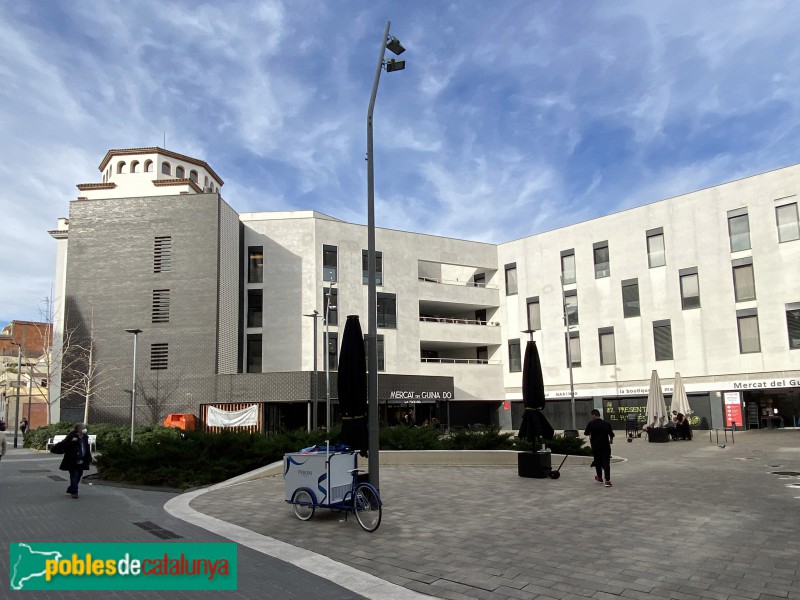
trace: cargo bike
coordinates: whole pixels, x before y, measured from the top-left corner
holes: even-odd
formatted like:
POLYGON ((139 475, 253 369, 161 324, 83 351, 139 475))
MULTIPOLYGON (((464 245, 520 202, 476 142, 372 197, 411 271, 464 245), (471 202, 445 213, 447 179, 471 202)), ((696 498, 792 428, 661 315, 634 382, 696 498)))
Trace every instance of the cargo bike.
POLYGON ((345 521, 349 513, 354 513, 359 525, 367 532, 374 532, 380 524, 382 516, 382 503, 378 491, 363 479, 365 471, 358 469, 357 460, 357 450, 332 451, 328 445, 322 450, 311 450, 307 452, 287 453, 284 457, 285 502, 293 505, 295 514, 301 521, 307 521, 313 516, 317 508, 325 508, 335 511, 345 512, 345 521))

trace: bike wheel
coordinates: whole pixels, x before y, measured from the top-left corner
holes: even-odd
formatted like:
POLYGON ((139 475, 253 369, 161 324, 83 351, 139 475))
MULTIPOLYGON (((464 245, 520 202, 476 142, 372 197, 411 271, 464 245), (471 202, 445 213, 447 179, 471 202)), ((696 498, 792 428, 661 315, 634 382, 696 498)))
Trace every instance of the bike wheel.
POLYGON ((369 532, 375 531, 380 524, 382 515, 382 508, 380 499, 374 488, 365 484, 361 484, 356 487, 353 499, 353 508, 359 523, 363 529, 369 532))
POLYGON ((309 520, 313 515, 315 511, 315 508, 313 500, 310 494, 307 490, 300 490, 295 493, 293 503, 294 501, 294 512, 298 519, 305 521, 309 520))

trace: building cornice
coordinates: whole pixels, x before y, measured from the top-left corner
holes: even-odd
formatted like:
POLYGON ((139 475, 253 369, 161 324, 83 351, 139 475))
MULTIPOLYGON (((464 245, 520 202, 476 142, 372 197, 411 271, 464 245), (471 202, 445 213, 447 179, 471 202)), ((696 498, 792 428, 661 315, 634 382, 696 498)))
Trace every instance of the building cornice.
POLYGON ((204 168, 217 182, 220 186, 225 183, 208 164, 204 161, 157 147, 147 147, 143 148, 119 149, 109 150, 102 161, 99 166, 99 171, 102 173, 110 161, 114 156, 124 156, 157 153, 175 159, 184 161, 204 168))
POLYGON ((47 233, 56 239, 67 239, 69 231, 67 230, 61 230, 58 229, 54 230, 48 230, 47 233))
POLYGON ((111 182, 106 183, 91 183, 77 184, 77 188, 81 191, 98 190, 107 190, 114 189, 117 187, 115 183, 111 182))
POLYGON ((199 193, 203 193, 203 190, 199 187, 197 183, 187 178, 182 178, 180 179, 159 179, 153 180, 153 184, 158 187, 174 186, 179 185, 189 185, 195 192, 199 193))

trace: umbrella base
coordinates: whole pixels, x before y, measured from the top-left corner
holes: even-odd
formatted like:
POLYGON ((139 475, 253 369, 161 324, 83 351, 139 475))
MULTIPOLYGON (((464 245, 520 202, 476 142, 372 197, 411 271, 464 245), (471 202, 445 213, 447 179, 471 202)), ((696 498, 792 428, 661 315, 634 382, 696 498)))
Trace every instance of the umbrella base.
POLYGON ((518 474, 521 477, 534 478, 548 478, 551 471, 551 452, 518 452, 518 474))
POLYGON ((654 443, 664 443, 670 441, 670 437, 669 432, 667 428, 651 428, 647 433, 648 441, 654 443))

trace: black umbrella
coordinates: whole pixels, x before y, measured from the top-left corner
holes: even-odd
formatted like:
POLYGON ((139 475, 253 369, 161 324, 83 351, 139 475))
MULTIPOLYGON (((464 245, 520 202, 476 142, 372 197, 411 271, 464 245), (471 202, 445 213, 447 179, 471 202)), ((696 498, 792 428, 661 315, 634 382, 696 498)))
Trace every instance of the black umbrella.
POLYGON ((367 399, 367 370, 363 336, 358 315, 348 315, 342 338, 337 377, 337 385, 339 404, 342 415, 342 424, 340 442, 359 452, 365 458, 368 454, 367 399))
POLYGON ((518 436, 535 444, 538 437, 549 439, 553 437, 554 430, 542 411, 546 403, 541 363, 535 342, 531 340, 527 342, 523 366, 522 385, 523 404, 525 408, 518 436))

